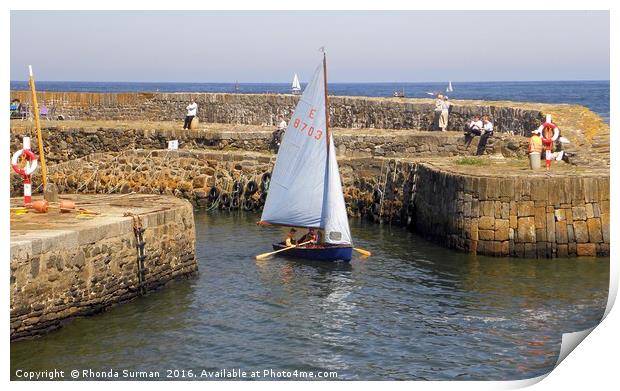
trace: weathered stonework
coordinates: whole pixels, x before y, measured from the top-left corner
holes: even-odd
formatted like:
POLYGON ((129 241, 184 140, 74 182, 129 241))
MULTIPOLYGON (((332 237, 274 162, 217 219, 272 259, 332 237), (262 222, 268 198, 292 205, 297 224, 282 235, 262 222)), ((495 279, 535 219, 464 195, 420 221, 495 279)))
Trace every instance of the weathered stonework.
MULTIPOLYGON (((105 119, 124 120, 160 121, 183 120, 185 108, 192 98, 199 104, 198 115, 203 122, 257 125, 274 125, 280 113, 289 119, 298 101, 299 96, 276 94, 183 93, 88 93, 66 92, 40 92, 38 100, 54 108, 54 115, 62 115, 67 119, 96 120, 105 119)), ((377 98, 366 97, 330 97, 330 118, 332 127, 349 128, 408 129, 433 130, 433 102, 429 99, 377 98)), ((540 110, 520 108, 501 102, 489 103, 477 101, 454 101, 451 109, 449 129, 460 130, 475 114, 492 116, 496 131, 528 135, 530 131, 538 126, 544 116, 540 110)), ((11 99, 17 98, 24 102, 31 100, 27 91, 11 91, 11 99)))
POLYGON ((191 205, 186 201, 170 197, 139 195, 109 197, 81 195, 72 197, 78 205, 87 204, 89 209, 104 213, 89 220, 76 219, 76 214, 62 214, 52 211, 44 215, 29 213, 25 215, 12 217, 11 225, 10 324, 12 340, 39 335, 59 327, 68 318, 99 312, 117 303, 129 300, 140 294, 141 286, 148 291, 163 285, 175 278, 197 272, 194 223, 191 205), (143 285, 139 282, 136 242, 132 218, 122 216, 127 211, 140 216, 144 228, 145 256, 143 285))
MULTIPOLYGON (((165 149, 169 140, 179 140, 179 148, 186 150, 220 150, 269 151, 273 128, 254 126, 230 126, 197 130, 182 130, 169 123, 165 123, 153 128, 138 124, 131 126, 86 126, 82 124, 75 127, 43 122, 42 130, 47 162, 52 163, 59 163, 83 157, 98 152, 119 152, 131 149, 165 149)), ((470 156, 476 153, 479 137, 474 138, 469 145, 465 144, 462 133, 444 133, 415 131, 378 130, 374 133, 353 131, 346 129, 333 129, 334 139, 338 156, 359 157, 365 156, 394 157, 416 156, 421 157, 452 156, 470 156)), ((521 137, 507 134, 498 134, 489 140, 484 154, 501 154, 506 157, 524 157, 527 150, 527 140, 521 137)), ((15 125, 11 130, 11 152, 21 148, 23 136, 30 135, 30 131, 15 125)), ((32 150, 38 154, 37 142, 32 142, 32 150)))

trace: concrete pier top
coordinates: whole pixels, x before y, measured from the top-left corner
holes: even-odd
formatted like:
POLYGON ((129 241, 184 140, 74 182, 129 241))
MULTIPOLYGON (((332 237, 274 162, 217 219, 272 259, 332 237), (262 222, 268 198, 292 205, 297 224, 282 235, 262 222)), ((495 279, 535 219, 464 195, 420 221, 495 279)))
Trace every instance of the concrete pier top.
MULTIPOLYGON (((61 213, 58 204, 51 203, 48 213, 37 213, 32 209, 28 209, 28 213, 20 215, 12 212, 10 221, 11 227, 11 260, 26 255, 31 257, 43 253, 56 250, 72 248, 115 236, 133 230, 133 218, 125 214, 140 215, 144 227, 157 222, 150 220, 166 218, 166 211, 173 211, 180 208, 192 208, 187 201, 170 196, 142 194, 129 194, 119 195, 73 194, 59 196, 63 200, 72 200, 77 208, 69 213, 61 213), (99 214, 79 214, 80 207, 99 214)), ((23 205, 23 198, 11 198, 11 208, 17 208, 23 205)), ((40 200, 43 197, 33 197, 33 201, 40 200)))

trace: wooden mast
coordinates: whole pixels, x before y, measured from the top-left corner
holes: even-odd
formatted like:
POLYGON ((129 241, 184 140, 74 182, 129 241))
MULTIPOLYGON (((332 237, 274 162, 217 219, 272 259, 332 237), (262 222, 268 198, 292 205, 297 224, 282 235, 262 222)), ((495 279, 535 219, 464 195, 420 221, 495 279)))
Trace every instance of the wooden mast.
POLYGON ((322 48, 323 54, 323 60, 324 82, 325 108, 325 113, 326 121, 325 125, 326 135, 327 157, 327 162, 329 162, 329 153, 331 136, 331 132, 329 128, 329 106, 328 95, 327 76, 326 53, 324 48, 322 48))

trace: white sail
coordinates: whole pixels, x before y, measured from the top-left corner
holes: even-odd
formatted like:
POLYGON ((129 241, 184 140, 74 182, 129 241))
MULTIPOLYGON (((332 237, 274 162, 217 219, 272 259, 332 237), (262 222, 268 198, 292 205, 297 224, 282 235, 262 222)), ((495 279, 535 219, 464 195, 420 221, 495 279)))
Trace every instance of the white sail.
POLYGON ((333 139, 330 134, 331 139, 329 149, 328 164, 325 185, 326 185, 323 215, 323 226, 325 233, 325 242, 335 244, 351 244, 352 242, 346 209, 335 151, 333 139))
POLYGON ((446 90, 446 92, 453 92, 453 88, 450 80, 449 83, 449 84, 446 90))
POLYGON ((329 243, 350 244, 351 238, 333 140, 330 141, 329 162, 326 141, 326 129, 324 77, 323 66, 319 65, 315 72, 312 80, 305 89, 289 123, 280 146, 271 179, 269 190, 261 218, 263 222, 281 225, 325 229, 325 241, 329 243))
POLYGON ((300 91, 301 89, 300 83, 298 77, 298 76, 295 72, 294 77, 292 84, 292 90, 295 91, 300 91))
POLYGON ((261 220, 269 223, 293 226, 320 228, 323 205, 324 182, 326 166, 325 100, 324 95, 323 67, 319 66, 316 71, 311 82, 306 87, 289 122, 280 146, 273 171, 268 194, 262 214, 261 220))

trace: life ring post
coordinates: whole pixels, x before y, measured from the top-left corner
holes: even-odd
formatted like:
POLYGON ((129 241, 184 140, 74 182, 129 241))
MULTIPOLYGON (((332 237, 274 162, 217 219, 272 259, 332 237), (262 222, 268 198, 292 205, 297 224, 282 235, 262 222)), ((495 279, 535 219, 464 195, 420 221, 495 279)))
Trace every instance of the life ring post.
POLYGON ((30 206, 32 202, 31 194, 32 190, 31 174, 37 169, 37 157, 30 149, 30 137, 23 137, 23 148, 14 153, 11 160, 11 164, 14 171, 22 177, 24 186, 24 206, 30 206), (20 159, 23 154, 26 158, 26 163, 23 168, 20 164, 20 159))

